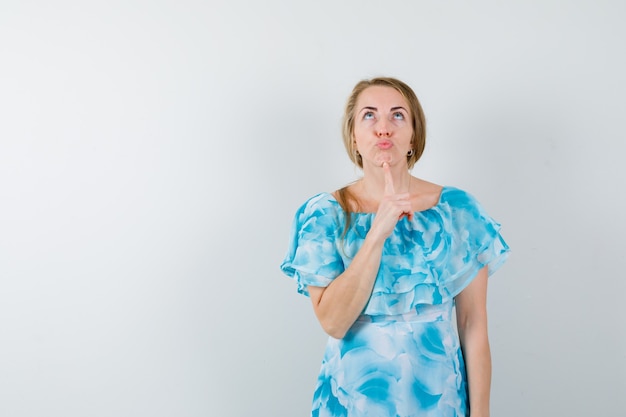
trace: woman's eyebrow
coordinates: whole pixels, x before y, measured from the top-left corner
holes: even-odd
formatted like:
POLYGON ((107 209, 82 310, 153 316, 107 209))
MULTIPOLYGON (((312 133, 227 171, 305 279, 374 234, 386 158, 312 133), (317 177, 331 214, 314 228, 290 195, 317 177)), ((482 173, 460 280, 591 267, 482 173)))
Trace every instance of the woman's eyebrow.
MULTIPOLYGON (((378 109, 377 107, 369 106, 365 106, 359 111, 362 112, 363 110, 367 110, 378 111, 378 109)), ((406 112, 408 111, 402 106, 396 106, 391 108, 390 107, 390 111, 404 110, 406 112)))

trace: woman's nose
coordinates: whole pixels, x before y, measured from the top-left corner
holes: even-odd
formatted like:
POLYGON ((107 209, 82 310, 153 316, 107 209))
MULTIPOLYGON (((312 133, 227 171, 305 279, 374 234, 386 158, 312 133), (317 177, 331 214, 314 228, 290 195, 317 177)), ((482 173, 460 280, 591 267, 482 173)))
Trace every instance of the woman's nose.
POLYGON ((377 128, 377 136, 380 137, 388 137, 390 136, 390 132, 386 124, 385 123, 381 123, 377 128))

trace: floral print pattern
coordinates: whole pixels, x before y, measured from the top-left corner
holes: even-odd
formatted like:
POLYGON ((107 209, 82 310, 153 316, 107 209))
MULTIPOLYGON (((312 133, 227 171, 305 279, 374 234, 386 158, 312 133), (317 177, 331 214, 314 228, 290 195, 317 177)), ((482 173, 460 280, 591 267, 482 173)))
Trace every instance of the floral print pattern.
MULTIPOLYGON (((452 318, 455 296, 463 290, 483 267, 487 266, 490 276, 505 262, 510 250, 500 234, 500 224, 493 220, 470 193, 452 187, 444 187, 438 203, 430 209, 415 213, 413 219, 402 218, 384 245, 381 263, 370 299, 361 316, 343 339, 329 338, 314 395, 312 417, 355 417, 464 416, 468 413, 465 368, 457 334, 452 318)), ((343 236, 346 215, 331 194, 321 193, 306 201, 298 210, 294 219, 288 251, 281 265, 282 271, 297 282, 299 292, 308 296, 307 286, 327 286, 347 268, 362 244, 376 214, 370 213, 353 213, 350 227, 343 236)))

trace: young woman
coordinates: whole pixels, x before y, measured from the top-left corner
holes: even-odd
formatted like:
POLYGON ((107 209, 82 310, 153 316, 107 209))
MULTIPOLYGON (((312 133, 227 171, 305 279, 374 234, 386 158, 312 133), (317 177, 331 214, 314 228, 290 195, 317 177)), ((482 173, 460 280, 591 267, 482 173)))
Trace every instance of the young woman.
POLYGON ((509 249, 499 232, 500 227, 470 194, 453 187, 438 185, 412 176, 410 171, 422 154, 425 146, 425 117, 414 91, 402 81, 392 78, 377 78, 358 82, 348 100, 344 116, 343 139, 349 157, 364 172, 361 179, 333 193, 320 193, 307 200, 296 213, 289 248, 280 269, 298 282, 299 292, 310 297, 314 311, 322 327, 330 335, 313 399, 313 416, 353 417, 422 416, 489 416, 491 366, 486 309, 487 279, 506 259, 509 249))

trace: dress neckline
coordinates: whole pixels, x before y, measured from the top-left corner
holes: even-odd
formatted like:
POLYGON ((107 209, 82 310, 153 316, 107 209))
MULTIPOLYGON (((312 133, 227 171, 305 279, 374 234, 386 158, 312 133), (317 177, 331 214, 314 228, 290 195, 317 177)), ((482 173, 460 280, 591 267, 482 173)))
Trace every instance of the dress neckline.
MULTIPOLYGON (((442 186, 436 203, 432 206, 423 210, 416 211, 412 212, 415 214, 427 212, 435 209, 439 207, 442 203, 443 194, 450 189, 450 186, 442 186)), ((339 203, 332 193, 325 192, 322 194, 326 194, 328 196, 329 200, 339 205, 339 203)), ((366 215, 370 215, 377 214, 374 212, 356 211, 352 214, 366 215)))

